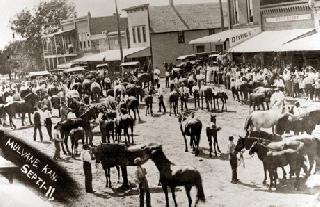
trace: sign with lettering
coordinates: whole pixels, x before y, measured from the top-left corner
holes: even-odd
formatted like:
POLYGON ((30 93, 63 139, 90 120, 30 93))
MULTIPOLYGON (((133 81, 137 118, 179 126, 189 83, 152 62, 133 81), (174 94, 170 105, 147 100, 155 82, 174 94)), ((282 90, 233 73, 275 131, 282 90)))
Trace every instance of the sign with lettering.
POLYGON ((60 166, 49 157, 43 153, 31 146, 26 143, 20 139, 12 135, 8 132, 0 131, 0 148, 5 159, 10 161, 16 165, 19 169, 16 173, 15 177, 28 186, 33 188, 43 196, 49 200, 55 200, 63 202, 66 202, 73 197, 77 196, 77 190, 78 188, 76 183, 67 172, 64 168, 60 166))
POLYGON ((243 32, 239 34, 239 33, 235 35, 234 35, 230 38, 229 39, 230 44, 230 48, 238 44, 239 44, 244 41, 260 33, 261 32, 261 28, 259 27, 257 28, 253 28, 243 32))
POLYGON ((271 23, 285 22, 290 21, 295 21, 310 20, 312 18, 311 14, 304 14, 302 15, 298 15, 282 16, 278 17, 266 18, 266 22, 271 23))

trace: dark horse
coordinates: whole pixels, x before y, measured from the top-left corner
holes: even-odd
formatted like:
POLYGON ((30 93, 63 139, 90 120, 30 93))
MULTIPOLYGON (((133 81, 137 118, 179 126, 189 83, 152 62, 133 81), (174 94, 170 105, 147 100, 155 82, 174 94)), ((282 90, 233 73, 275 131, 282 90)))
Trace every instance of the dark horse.
MULTIPOLYGON (((128 147, 122 144, 102 144, 92 148, 92 151, 95 156, 97 163, 101 163, 105 171, 106 179, 108 179, 110 175, 108 175, 108 171, 111 167, 120 166, 122 174, 123 179, 123 183, 122 188, 128 188, 129 186, 127 171, 127 166, 137 166, 134 162, 135 158, 140 158, 143 164, 149 160, 149 155, 147 151, 148 146, 144 145, 139 145, 128 147)), ((109 183, 107 183, 106 186, 107 187, 109 183)))
POLYGON ((115 134, 116 122, 115 120, 116 116, 116 112, 114 111, 107 111, 106 113, 105 111, 102 117, 102 119, 100 122, 100 129, 101 133, 102 143, 110 143, 110 134, 112 137, 114 143, 115 141, 115 134))
POLYGON ((287 149, 275 152, 276 151, 272 151, 266 146, 257 142, 255 142, 252 146, 249 151, 249 154, 252 155, 253 153, 257 153, 259 158, 263 163, 269 173, 270 182, 269 186, 269 190, 271 190, 272 186, 276 187, 277 172, 276 172, 278 167, 283 167, 289 164, 291 169, 295 174, 296 176, 296 180, 294 186, 298 191, 299 189, 299 176, 301 168, 304 166, 304 157, 299 152, 300 148, 295 149, 297 150, 291 149, 287 149))
POLYGON ((172 90, 169 95, 169 97, 170 111, 169 116, 171 116, 172 109, 173 109, 175 116, 176 116, 178 112, 178 108, 179 94, 176 90, 172 89, 172 90))
POLYGON ((131 130, 131 135, 132 141, 131 143, 134 144, 133 134, 134 126, 134 122, 135 122, 132 116, 126 113, 116 118, 116 134, 118 142, 122 141, 121 140, 121 136, 122 130, 123 130, 125 138, 125 142, 126 144, 130 144, 130 143, 129 127, 131 130), (128 137, 128 141, 127 139, 128 137))
POLYGON ((33 113, 36 105, 39 100, 39 96, 34 93, 29 93, 29 94, 25 96, 24 101, 10 103, 6 105, 5 104, 3 108, 5 113, 6 112, 8 114, 11 128, 16 128, 16 124, 15 126, 12 119, 14 117, 16 113, 22 113, 22 126, 24 126, 25 113, 28 113, 29 121, 30 124, 33 125, 31 118, 31 113, 33 113))
POLYGON ((166 206, 169 207, 169 200, 167 187, 170 187, 175 206, 177 206, 176 198, 175 193, 175 188, 178 186, 184 186, 186 191, 187 197, 188 197, 189 207, 193 206, 192 205, 192 199, 190 193, 192 187, 195 186, 197 189, 197 196, 196 205, 200 201, 205 202, 205 198, 202 181, 201 175, 199 171, 192 167, 186 166, 177 166, 167 159, 162 149, 162 146, 158 146, 154 147, 149 147, 150 157, 155 164, 158 169, 160 173, 160 180, 165 196, 166 202, 166 206))
POLYGON ((224 92, 216 92, 218 93, 214 93, 212 98, 213 100, 214 106, 214 110, 216 110, 216 107, 215 107, 217 103, 217 108, 219 111, 219 99, 222 103, 222 106, 221 111, 223 112, 225 108, 227 111, 227 107, 226 105, 228 98, 227 94, 224 92))
POLYGON ((186 136, 190 136, 190 145, 192 148, 192 149, 196 156, 199 154, 199 146, 201 137, 202 123, 199 119, 195 119, 194 117, 188 119, 187 116, 180 114, 179 113, 178 120, 180 124, 180 129, 185 142, 185 152, 188 152, 187 141, 186 136))

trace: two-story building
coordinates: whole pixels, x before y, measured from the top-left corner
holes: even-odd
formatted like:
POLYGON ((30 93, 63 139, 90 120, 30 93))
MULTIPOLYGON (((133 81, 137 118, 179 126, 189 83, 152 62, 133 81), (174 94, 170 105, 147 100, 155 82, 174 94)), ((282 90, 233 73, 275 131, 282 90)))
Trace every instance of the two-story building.
MULTIPOLYGON (((42 37, 44 61, 46 69, 50 70, 55 68, 59 65, 67 63, 75 59, 89 54, 93 54, 106 51, 107 50, 112 50, 119 49, 117 26, 117 16, 91 17, 90 11, 86 16, 61 21, 61 27, 60 31, 42 37)), ((121 39, 123 48, 129 48, 129 38, 127 30, 128 24, 127 18, 118 17, 120 21, 121 39)))
MULTIPOLYGON (((248 61, 253 60, 258 55, 262 65, 269 65, 276 60, 281 64, 292 64, 300 66, 305 64, 320 65, 319 59, 320 55, 320 46, 317 42, 317 36, 320 40, 318 33, 319 24, 318 11, 320 11, 319 5, 320 1, 300 0, 261 0, 256 2, 260 3, 260 8, 258 12, 260 16, 260 26, 262 31, 263 32, 234 47, 230 48, 229 52, 233 53, 236 56, 242 56, 247 58, 240 58, 248 61)), ((229 0, 230 4, 236 1, 239 9, 244 6, 246 2, 239 2, 242 0, 229 0)), ((240 18, 247 12, 239 10, 239 14, 236 15, 240 18)))
MULTIPOLYGON (((175 61, 178 56, 191 54, 196 52, 204 52, 209 50, 203 46, 193 46, 189 44, 190 40, 212 34, 217 33, 221 31, 221 23, 219 3, 189 4, 185 4, 177 5, 173 4, 173 0, 169 0, 169 5, 163 6, 152 6, 145 4, 124 9, 128 15, 128 27, 130 38, 130 47, 149 47, 152 59, 153 68, 160 68, 162 77, 165 72, 163 66, 164 62, 171 63, 175 63, 175 61)), ((223 4, 224 14, 224 19, 228 19, 226 4, 223 4)))

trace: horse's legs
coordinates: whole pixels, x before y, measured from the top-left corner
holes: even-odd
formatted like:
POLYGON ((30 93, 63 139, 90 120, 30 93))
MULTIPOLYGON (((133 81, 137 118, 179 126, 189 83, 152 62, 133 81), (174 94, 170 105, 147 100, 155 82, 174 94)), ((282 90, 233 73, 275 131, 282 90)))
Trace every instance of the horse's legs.
MULTIPOLYGON (((133 125, 130 126, 131 130, 131 134, 132 140, 132 144, 134 144, 133 133, 133 125)), ((129 134, 128 135, 129 137, 129 134)))
MULTIPOLYGON (((138 106, 136 109, 138 116, 139 120, 141 120, 139 110, 138 106)), ((152 111, 152 108, 151 109, 152 111)))
POLYGON ((190 195, 190 191, 192 187, 193 186, 186 185, 185 188, 186 193, 188 198, 189 206, 190 207, 192 206, 192 199, 190 195))
POLYGON ((105 185, 106 189, 108 186, 109 188, 111 184, 110 181, 110 168, 106 168, 105 171, 106 183, 106 187, 105 185))
MULTIPOLYGON (((212 137, 210 134, 208 137, 209 147, 210 158, 211 156, 212 158, 212 137)), ((215 153, 216 155, 216 152, 215 153)))
POLYGON ((14 125, 12 117, 12 115, 9 115, 9 120, 11 128, 16 129, 16 125, 14 125))
POLYGON ((272 189, 273 178, 273 174, 272 170, 268 170, 269 174, 269 181, 270 179, 269 184, 269 191, 273 190, 272 189))
POLYGON ((22 113, 21 122, 22 120, 22 126, 26 125, 24 123, 25 117, 25 113, 22 113))
MULTIPOLYGON (((28 116, 30 125, 33 125, 33 123, 31 119, 31 113, 29 111, 28 116)), ((59 111, 60 111, 60 110, 59 109, 59 111)))
POLYGON ((118 177, 118 183, 120 183, 120 167, 116 165, 115 168, 116 166, 118 177))
POLYGON ((161 185, 162 183, 162 188, 165 195, 166 205, 166 207, 169 207, 169 199, 167 185, 164 185, 162 182, 161 185))
POLYGON ((185 135, 183 135, 183 136, 185 143, 185 152, 188 152, 187 140, 185 135))
POLYGON ((172 197, 174 201, 175 205, 176 207, 177 205, 175 193, 175 187, 173 186, 169 187, 171 188, 172 197))
POLYGON ((66 147, 67 153, 70 154, 69 148, 68 145, 68 140, 69 134, 66 134, 65 136, 64 143, 66 147))
POLYGON ((107 135, 106 133, 107 139, 107 143, 110 143, 110 133, 108 129, 107 131, 107 135))
POLYGON ((285 167, 281 167, 283 172, 283 179, 286 179, 286 172, 284 168, 285 167))
POLYGON ((115 136, 114 129, 111 129, 112 136, 113 142, 114 144, 115 142, 115 136))
POLYGON ((264 161, 263 163, 264 173, 265 177, 264 178, 263 183, 265 186, 267 179, 267 169, 264 161))

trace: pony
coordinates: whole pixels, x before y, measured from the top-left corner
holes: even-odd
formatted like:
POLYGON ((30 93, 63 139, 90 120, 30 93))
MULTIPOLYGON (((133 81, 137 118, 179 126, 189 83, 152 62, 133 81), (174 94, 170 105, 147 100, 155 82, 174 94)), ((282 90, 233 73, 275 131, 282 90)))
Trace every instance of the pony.
MULTIPOLYGON (((77 156, 78 140, 80 140, 81 138, 83 146, 84 144, 84 132, 83 128, 79 127, 75 129, 72 129, 70 132, 71 148, 71 154, 73 158, 76 154, 77 156)), ((88 139, 86 139, 86 143, 88 143, 88 139)))
POLYGON ((153 80, 153 78, 151 74, 147 73, 143 73, 138 75, 138 79, 139 83, 143 85, 143 88, 149 88, 150 86, 150 82, 154 81, 153 80))
POLYGON ((145 91, 143 90, 141 86, 137 86, 136 84, 128 84, 126 87, 126 94, 129 96, 133 96, 137 98, 138 100, 142 100, 142 99, 145 95, 145 91))
POLYGON ((178 186, 184 186, 185 188, 188 199, 189 207, 193 206, 192 205, 192 199, 190 193, 192 187, 195 186, 197 189, 197 195, 196 206, 199 201, 205 202, 205 195, 203 189, 202 179, 201 175, 199 171, 192 167, 186 166, 178 166, 172 163, 165 155, 162 149, 162 145, 155 147, 149 147, 150 158, 155 164, 160 173, 160 182, 165 195, 166 202, 166 206, 169 207, 169 200, 167 187, 170 187, 175 206, 177 206, 176 198, 175 193, 175 188, 178 186))
POLYGON ((195 119, 193 114, 192 117, 188 119, 189 118, 185 115, 179 114, 178 119, 180 126, 180 130, 184 139, 185 143, 185 152, 188 152, 188 149, 186 136, 190 136, 190 146, 195 154, 197 156, 199 153, 199 146, 201 138, 202 123, 199 119, 195 119))
MULTIPOLYGON (((213 93, 212 99, 213 99, 214 106, 214 110, 216 110, 216 105, 217 103, 217 108, 219 111, 219 99, 222 103, 222 106, 221 111, 223 112, 226 105, 226 103, 228 99, 228 97, 226 93, 224 92, 216 92, 218 93, 213 93)), ((227 106, 226 109, 227 111, 227 106)))
POLYGON ((302 167, 304 164, 304 158, 299 152, 300 148, 296 149, 297 150, 291 149, 287 149, 280 151, 274 152, 276 151, 272 151, 266 146, 257 142, 255 142, 250 149, 249 152, 250 156, 256 152, 259 158, 264 164, 269 173, 270 184, 269 185, 269 191, 271 191, 273 184, 276 189, 276 183, 277 175, 276 171, 278 167, 283 167, 289 164, 291 169, 295 173, 296 177, 296 180, 294 186, 298 191, 299 189, 299 179, 300 171, 302 167))
POLYGON ((307 115, 305 116, 301 116, 297 117, 292 115, 293 114, 286 114, 278 120, 278 122, 276 126, 276 133, 281 135, 285 133, 285 132, 289 132, 289 134, 291 130, 293 131, 295 135, 299 135, 299 133, 307 132, 307 134, 313 134, 311 133, 315 130, 317 123, 307 115))
MULTIPOLYGON (((148 150, 150 145, 139 145, 128 147, 122 144, 100 144, 100 145, 92 147, 90 151, 94 154, 97 163, 101 163, 103 168, 105 172, 106 179, 111 178, 109 173, 111 167, 120 166, 122 174, 123 181, 122 188, 128 188, 129 186, 127 170, 127 166, 136 166, 134 160, 139 157, 142 163, 143 164, 149 160, 150 156, 148 150)), ((106 186, 111 183, 107 183, 106 186)))
POLYGON ((174 89, 170 92, 169 97, 169 107, 170 109, 169 116, 171 116, 172 108, 176 117, 177 116, 178 110, 178 109, 179 93, 175 90, 174 89))
MULTIPOLYGON (((14 117, 16 113, 21 113, 22 115, 22 119, 21 117, 22 122, 22 126, 24 126, 25 114, 26 113, 28 113, 28 116, 30 125, 33 125, 31 118, 31 113, 33 113, 36 105, 38 102, 40 100, 38 95, 34 93, 29 93, 29 94, 25 96, 24 101, 9 103, 5 105, 4 106, 3 108, 4 112, 8 114, 11 128, 16 128, 16 124, 15 126, 12 119, 14 117)), ((4 123, 5 125, 5 121, 4 119, 4 123)))
POLYGON ((244 128, 248 135, 250 131, 253 131, 253 127, 255 127, 258 132, 262 128, 271 128, 272 126, 272 135, 275 132, 274 127, 277 123, 279 119, 286 115, 286 113, 283 113, 284 109, 283 107, 284 103, 282 102, 277 102, 275 106, 271 109, 267 111, 254 111, 247 117, 244 128))

